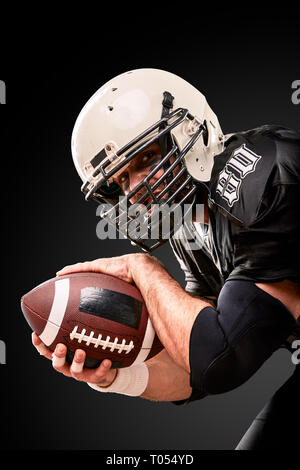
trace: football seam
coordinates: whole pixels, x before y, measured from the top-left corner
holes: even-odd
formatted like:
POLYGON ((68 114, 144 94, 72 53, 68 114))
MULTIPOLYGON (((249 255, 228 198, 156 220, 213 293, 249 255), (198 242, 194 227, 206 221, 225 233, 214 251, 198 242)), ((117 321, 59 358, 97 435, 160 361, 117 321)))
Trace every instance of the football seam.
MULTIPOLYGON (((23 301, 22 300, 23 305, 25 305, 28 310, 35 315, 40 319, 47 323, 49 323, 53 325, 54 327, 58 327, 59 326, 49 320, 47 320, 36 312, 23 301)), ((73 341, 70 337, 71 333, 67 330, 61 326, 59 327, 64 337, 66 334, 68 338, 70 338, 70 341, 73 341)), ((108 329, 108 333, 117 337, 117 336, 114 332, 110 332, 108 329)), ((145 348, 141 347, 140 350, 151 350, 151 348, 145 348)), ((82 345, 83 347, 88 348, 88 346, 83 344, 82 345)), ((76 322, 75 320, 72 320, 75 324, 76 322)), ((110 351, 110 353, 114 353, 114 351, 110 351)), ((131 336, 129 335, 122 335, 125 336, 131 336)), ((131 353, 128 353, 128 358, 130 354, 131 353)), ((89 328, 92 330, 92 329, 90 326, 89 328)), ((81 323, 82 322, 77 322, 79 323, 81 323)))

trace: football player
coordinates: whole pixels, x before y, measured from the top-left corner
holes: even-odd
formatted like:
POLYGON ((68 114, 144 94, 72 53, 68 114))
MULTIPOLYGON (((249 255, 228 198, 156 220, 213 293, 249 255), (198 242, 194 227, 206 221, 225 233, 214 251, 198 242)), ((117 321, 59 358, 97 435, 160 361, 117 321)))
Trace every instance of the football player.
MULTIPOLYGON (((171 73, 153 69, 138 69, 117 76, 103 86, 91 97, 78 116, 72 136, 72 153, 76 168, 83 182, 82 190, 86 198, 107 206, 101 215, 110 223, 115 223, 119 231, 146 252, 66 266, 58 275, 81 271, 103 272, 136 284, 145 300, 153 324, 165 349, 146 363, 126 369, 111 369, 111 362, 106 360, 95 370, 84 368, 85 351, 78 349, 70 366, 66 361, 66 346, 58 344, 53 356, 53 367, 66 375, 85 382, 98 391, 120 393, 156 401, 168 401, 181 404, 234 389, 249 379, 273 353, 281 347, 292 349, 293 340, 299 338, 300 292, 299 240, 300 234, 300 133, 280 126, 269 125, 224 136, 217 118, 200 92, 186 81, 171 73), (166 207, 173 204, 177 207, 189 206, 191 215, 179 226, 171 223, 167 234, 161 231, 162 218, 155 219, 159 229, 155 240, 147 238, 152 222, 152 206, 166 207), (185 274, 186 284, 185 290, 171 277, 161 263, 149 253, 168 240, 185 274), (204 216, 199 218, 197 205, 204 206, 204 216), (136 212, 124 211, 124 202, 127 209, 137 208, 136 212), (130 230, 133 221, 139 230, 130 230)), ((299 391, 299 366, 295 366, 294 374, 274 396, 243 438, 236 449, 257 449, 288 448, 296 442, 294 434, 285 432, 294 423, 299 391)), ((51 359, 51 353, 33 333, 33 343, 42 354, 51 359)))

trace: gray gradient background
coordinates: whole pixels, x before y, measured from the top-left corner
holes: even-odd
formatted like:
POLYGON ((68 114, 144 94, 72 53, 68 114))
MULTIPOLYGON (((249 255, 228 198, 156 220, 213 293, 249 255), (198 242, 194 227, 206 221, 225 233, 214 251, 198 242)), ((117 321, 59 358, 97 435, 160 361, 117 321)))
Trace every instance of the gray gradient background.
MULTIPOLYGON (((212 25, 209 19, 182 17, 176 29, 164 39, 167 25, 172 25, 172 15, 156 20, 154 16, 137 28, 137 20, 128 21, 111 31, 103 19, 97 30, 91 28, 90 34, 83 34, 79 25, 59 25, 55 22, 49 30, 41 23, 29 40, 26 30, 8 47, 2 63, 0 78, 7 84, 7 104, 0 108, 1 127, 7 146, 2 158, 10 177, 3 180, 3 257, 5 261, 6 281, 2 298, 2 317, 0 337, 7 345, 7 365, 0 366, 2 421, 1 447, 15 449, 199 449, 233 449, 255 416, 274 392, 289 376, 293 369, 289 354, 283 350, 279 351, 245 384, 234 391, 180 407, 167 403, 155 403, 136 398, 96 393, 86 385, 64 377, 53 370, 50 362, 40 357, 31 345, 30 330, 23 317, 19 305, 20 296, 47 278, 54 277, 57 270, 66 264, 136 251, 125 241, 99 241, 96 237, 96 206, 85 202, 80 191, 80 181, 73 166, 70 151, 70 137, 77 114, 90 96, 106 81, 117 74, 134 68, 149 67, 166 69, 183 77, 201 90, 218 116, 225 133, 248 129, 268 123, 299 127, 300 106, 291 103, 291 83, 299 78, 299 21, 292 15, 264 16, 258 11, 234 17, 230 13, 222 15, 223 24, 212 25)), ((154 252, 165 264, 173 276, 183 285, 183 276, 169 247, 165 246, 154 252)))

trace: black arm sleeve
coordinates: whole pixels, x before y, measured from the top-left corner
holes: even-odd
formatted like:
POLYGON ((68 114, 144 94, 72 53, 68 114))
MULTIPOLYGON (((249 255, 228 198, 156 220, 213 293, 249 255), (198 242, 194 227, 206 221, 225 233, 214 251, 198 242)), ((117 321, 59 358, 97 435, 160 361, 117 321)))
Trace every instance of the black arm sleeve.
POLYGON ((211 394, 219 394, 232 390, 247 381, 275 351, 280 348, 282 343, 291 333, 295 327, 296 321, 290 311, 278 300, 257 287, 253 282, 245 281, 227 281, 224 286, 219 296, 217 309, 207 307, 201 310, 194 323, 190 338, 190 382, 193 392, 187 402, 199 399, 211 394))

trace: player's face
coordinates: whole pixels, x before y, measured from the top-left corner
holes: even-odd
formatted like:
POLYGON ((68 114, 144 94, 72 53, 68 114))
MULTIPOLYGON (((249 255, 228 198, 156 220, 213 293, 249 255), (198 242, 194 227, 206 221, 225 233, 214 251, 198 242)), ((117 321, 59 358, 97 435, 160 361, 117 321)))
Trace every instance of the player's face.
MULTIPOLYGON (((157 141, 140 153, 133 159, 128 167, 119 175, 115 179, 115 181, 121 188, 125 196, 134 189, 155 167, 161 160, 161 153, 159 144, 157 141)), ((149 182, 151 186, 163 175, 164 169, 160 168, 153 176, 149 182)), ((141 189, 141 191, 134 195, 130 200, 133 205, 141 196, 144 193, 145 189, 141 189)), ((164 182, 155 189, 154 194, 161 192, 164 187, 164 182)), ((174 157, 170 157, 170 163, 174 162, 174 157)), ((174 175, 180 170, 174 170, 174 175)), ((143 204, 146 204, 150 201, 146 200, 143 204)), ((165 197, 167 197, 166 193, 165 197)))

